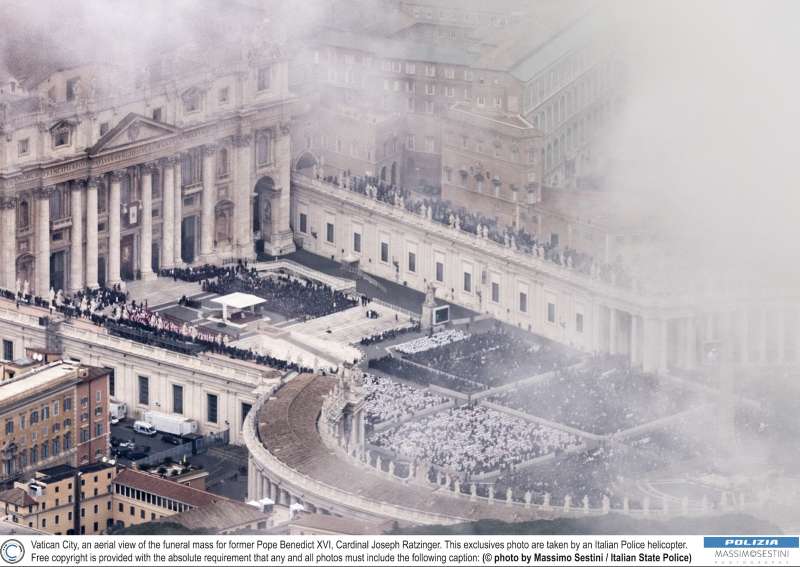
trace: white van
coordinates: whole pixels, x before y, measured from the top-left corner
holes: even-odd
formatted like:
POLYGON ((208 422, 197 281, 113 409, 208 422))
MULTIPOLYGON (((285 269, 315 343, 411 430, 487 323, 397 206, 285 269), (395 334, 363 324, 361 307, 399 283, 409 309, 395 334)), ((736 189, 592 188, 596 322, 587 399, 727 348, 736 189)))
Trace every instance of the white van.
POLYGON ((151 437, 156 435, 157 433, 156 429, 149 423, 145 421, 136 421, 133 426, 134 432, 147 436, 151 437))

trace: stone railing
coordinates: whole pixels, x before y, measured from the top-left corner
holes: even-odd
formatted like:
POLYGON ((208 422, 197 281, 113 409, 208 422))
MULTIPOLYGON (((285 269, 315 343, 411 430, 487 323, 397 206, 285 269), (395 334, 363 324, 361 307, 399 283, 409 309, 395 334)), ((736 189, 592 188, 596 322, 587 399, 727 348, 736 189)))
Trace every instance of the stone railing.
POLYGON ((528 253, 460 229, 442 224, 422 215, 414 213, 400 206, 390 204, 332 183, 327 183, 299 173, 295 173, 292 181, 324 193, 336 192, 346 197, 346 201, 379 215, 393 217, 400 220, 403 224, 416 227, 429 233, 452 240, 454 239, 474 249, 481 250, 486 256, 498 258, 524 266, 532 266, 542 273, 557 279, 566 280, 572 284, 582 285, 597 293, 627 301, 641 302, 642 298, 640 291, 619 286, 567 266, 558 264, 536 255, 528 253))
MULTIPOLYGON (((129 355, 139 356, 165 364, 171 364, 191 371, 209 375, 214 375, 226 380, 240 384, 256 385, 261 382, 261 374, 227 366, 208 359, 185 355, 176 352, 123 339, 109 335, 104 328, 87 325, 85 321, 75 319, 61 324, 59 333, 63 340, 74 340, 80 345, 94 345, 125 353, 129 355)), ((39 317, 4 305, 14 303, 0 298, 0 319, 29 327, 44 328, 39 325, 39 317)), ((48 310, 25 305, 25 309, 41 310, 41 318, 50 316, 48 310)))
POLYGON ((329 485, 299 472, 285 464, 269 452, 258 437, 256 425, 256 417, 265 403, 274 392, 274 387, 258 400, 245 419, 242 434, 256 471, 261 471, 273 481, 277 479, 290 486, 289 492, 294 492, 309 500, 319 499, 370 515, 422 524, 449 524, 468 521, 469 518, 455 517, 416 510, 366 498, 329 485))
MULTIPOLYGON (((636 502, 637 506, 633 506, 629 497, 625 497, 614 506, 608 496, 603 496, 601 506, 591 506, 587 495, 577 500, 567 494, 559 503, 553 502, 549 492, 538 498, 529 491, 516 495, 510 489, 500 496, 495 494, 494 481, 500 471, 494 471, 474 476, 468 480, 463 480, 459 474, 430 463, 419 463, 383 448, 369 445, 354 448, 349 446, 349 441, 341 436, 332 419, 337 406, 332 396, 326 396, 319 424, 319 432, 324 445, 330 450, 342 454, 352 462, 367 469, 380 473, 390 480, 438 489, 436 495, 446 495, 492 506, 503 506, 546 513, 559 513, 563 515, 594 515, 617 513, 639 517, 662 517, 712 514, 762 506, 760 501, 748 501, 745 493, 721 492, 719 501, 713 502, 705 496, 701 499, 692 501, 685 497, 679 501, 672 497, 652 500, 648 495, 636 502), (479 494, 479 487, 488 492, 485 496, 479 494)), ((592 434, 525 415, 527 419, 579 435, 583 440, 582 444, 571 448, 564 454, 569 454, 584 450, 609 437, 592 434)), ((515 466, 515 470, 523 470, 557 458, 552 452, 526 461, 515 466)), ((509 411, 504 407, 482 402, 499 411, 509 411)))
POLYGON ((318 281, 330 287, 335 290, 344 292, 355 291, 356 281, 329 275, 312 269, 293 261, 284 259, 279 259, 269 262, 258 262, 251 265, 259 271, 276 271, 280 269, 284 269, 312 280, 318 281))

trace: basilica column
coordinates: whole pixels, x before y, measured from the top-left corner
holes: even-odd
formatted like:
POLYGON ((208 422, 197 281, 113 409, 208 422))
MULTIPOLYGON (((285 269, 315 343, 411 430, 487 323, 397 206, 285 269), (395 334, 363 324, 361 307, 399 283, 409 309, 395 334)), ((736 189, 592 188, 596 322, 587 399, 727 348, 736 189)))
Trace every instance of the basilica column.
POLYGON ((694 316, 690 316, 685 321, 686 340, 685 351, 686 360, 685 367, 690 370, 695 368, 697 363, 697 338, 696 325, 694 316))
POLYGON ((110 179, 110 187, 108 203, 108 228, 109 234, 108 257, 108 285, 112 286, 121 282, 120 265, 120 250, 121 228, 120 210, 121 204, 121 178, 128 173, 124 170, 119 170, 112 173, 110 179))
POLYGON ((37 200, 36 227, 36 240, 37 244, 35 260, 36 280, 35 294, 41 297, 47 297, 50 286, 50 196, 55 190, 55 185, 35 190, 35 196, 37 200))
POLYGON ((182 207, 183 202, 182 187, 182 155, 178 153, 175 157, 174 176, 174 194, 173 219, 174 217, 173 246, 174 262, 175 266, 179 266, 183 264, 182 253, 182 222, 183 218, 182 207))
POLYGON ((99 247, 98 236, 98 179, 94 178, 90 178, 87 183, 86 198, 86 286, 93 289, 98 287, 98 251, 99 247))
POLYGON ((632 366, 639 366, 641 359, 639 352, 640 348, 639 333, 639 317, 635 314, 631 313, 631 327, 630 350, 630 362, 632 366))
POLYGON ((243 258, 251 258, 255 255, 252 240, 252 231, 251 227, 252 217, 251 209, 253 186, 251 178, 252 164, 252 136, 248 134, 234 137, 235 155, 236 162, 235 171, 235 184, 233 189, 234 211, 234 224, 236 247, 236 256, 243 258))
POLYGON ((782 364, 786 363, 785 348, 785 338, 787 325, 786 316, 786 306, 781 305, 777 311, 777 332, 776 336, 777 346, 777 363, 782 364))
POLYGON ((152 175, 154 164, 145 164, 142 169, 142 211, 140 241, 140 272, 142 280, 150 280, 156 277, 152 269, 152 175))
POLYGON ((668 319, 664 318, 659 321, 659 339, 658 346, 659 350, 658 354, 659 366, 659 372, 666 373, 668 369, 668 343, 669 345, 668 337, 669 323, 668 319))
POLYGON ((74 292, 82 289, 84 285, 83 272, 83 212, 82 199, 85 181, 80 180, 73 183, 71 194, 71 212, 72 222, 70 246, 70 282, 69 289, 74 292))
POLYGON ((613 355, 616 354, 617 325, 616 308, 609 306, 609 354, 613 355))
POLYGON ((0 284, 6 290, 16 290, 16 256, 17 246, 16 237, 17 199, 14 197, 5 197, 0 200, 0 208, 2 211, 2 244, 0 248, 0 259, 3 278, 0 284))
POLYGON ((163 168, 162 213, 162 236, 161 240, 162 244, 161 265, 166 269, 173 268, 175 263, 174 256, 174 225, 175 189, 174 185, 175 175, 175 159, 168 158, 161 161, 163 168))
POLYGON ((202 166, 203 176, 203 186, 201 202, 200 258, 202 261, 207 261, 214 251, 213 243, 214 229, 214 209, 216 197, 214 158, 216 151, 216 145, 205 145, 202 152, 203 158, 202 166))

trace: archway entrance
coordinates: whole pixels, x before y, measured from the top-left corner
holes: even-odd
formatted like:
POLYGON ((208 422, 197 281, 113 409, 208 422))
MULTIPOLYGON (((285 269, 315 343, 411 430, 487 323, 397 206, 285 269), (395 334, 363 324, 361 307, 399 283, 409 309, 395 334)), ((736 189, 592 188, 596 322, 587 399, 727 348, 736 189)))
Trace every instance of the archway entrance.
MULTIPOLYGON (((304 152, 297 161, 296 166, 297 171, 309 170, 313 170, 316 165, 317 167, 318 162, 315 156, 309 152, 304 152)), ((306 171, 307 174, 311 174, 311 171, 306 171)))
POLYGON ((272 213, 272 201, 275 191, 275 187, 274 180, 270 177, 262 177, 257 183, 255 187, 255 194, 252 211, 253 211, 253 230, 255 238, 269 242, 273 224, 272 213))
POLYGON ((181 228, 181 250, 180 252, 182 261, 188 264, 194 262, 195 257, 197 229, 196 231, 197 220, 197 216, 189 216, 182 219, 181 228))
POLYGON ((66 255, 64 251, 58 251, 50 255, 50 287, 56 291, 65 289, 65 273, 66 255))
POLYGON ((391 184, 396 186, 397 182, 397 163, 393 161, 391 168, 391 184))

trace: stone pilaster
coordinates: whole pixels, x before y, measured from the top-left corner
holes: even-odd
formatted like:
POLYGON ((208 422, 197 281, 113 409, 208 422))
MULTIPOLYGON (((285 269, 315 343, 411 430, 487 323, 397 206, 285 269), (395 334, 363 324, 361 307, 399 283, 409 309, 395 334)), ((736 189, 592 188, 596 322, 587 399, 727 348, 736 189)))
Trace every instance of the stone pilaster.
POLYGON ((155 275, 152 269, 152 176, 154 164, 146 164, 142 170, 142 208, 140 242, 140 271, 142 279, 147 280, 154 279, 155 275))
POLYGON ((83 264, 84 260, 83 249, 83 240, 84 236, 83 225, 83 193, 86 182, 81 180, 74 183, 71 190, 71 211, 72 223, 70 245, 70 268, 69 289, 74 292, 83 288, 84 284, 84 273, 83 264))
POLYGON ((36 281, 34 293, 42 297, 46 297, 50 287, 50 206, 49 201, 50 197, 55 190, 55 186, 48 186, 50 187, 40 188, 34 192, 37 204, 36 209, 36 254, 35 259, 36 281))
POLYGON ((87 183, 86 196, 86 286, 90 288, 94 288, 98 287, 98 251, 99 247, 98 232, 98 184, 99 180, 95 178, 90 178, 87 183))
POLYGON ((203 147, 203 160, 202 164, 203 176, 203 187, 201 201, 200 260, 206 262, 211 258, 214 251, 213 241, 214 242, 215 219, 216 185, 215 155, 217 149, 215 145, 208 145, 203 147))
POLYGON ((291 150, 291 141, 288 124, 281 124, 277 130, 277 135, 275 141, 275 162, 280 168, 276 181, 276 191, 271 198, 272 220, 272 232, 269 236, 269 242, 265 242, 265 250, 272 255, 282 255, 292 253, 295 249, 292 232, 290 228, 290 190, 291 182, 290 178, 291 150))
POLYGON ((2 242, 0 245, 0 257, 2 280, 0 283, 5 290, 16 290, 16 258, 17 244, 16 240, 17 200, 15 197, 4 197, 0 199, 0 206, 2 225, 2 242))
POLYGON ((234 212, 234 235, 236 246, 236 256, 243 258, 254 258, 254 248, 252 240, 252 213, 251 208, 252 204, 253 182, 251 178, 253 149, 252 144, 253 136, 248 134, 234 137, 235 157, 235 182, 233 190, 234 212))
POLYGON ((182 180, 182 157, 180 153, 175 157, 174 178, 174 198, 173 215, 174 221, 173 240, 174 266, 179 266, 183 264, 182 255, 182 224, 183 216, 182 207, 183 203, 182 180))
POLYGON ((108 202, 108 228, 109 234, 108 257, 108 280, 107 282, 109 286, 121 283, 120 260, 121 220, 120 216, 121 210, 121 178, 128 173, 124 170, 120 170, 112 173, 110 177, 110 188, 108 202))
POLYGON ((168 269, 175 267, 174 231, 175 229, 175 218, 174 214, 175 208, 175 168, 176 160, 171 158, 162 160, 163 181, 162 198, 162 241, 161 264, 163 268, 168 269))

